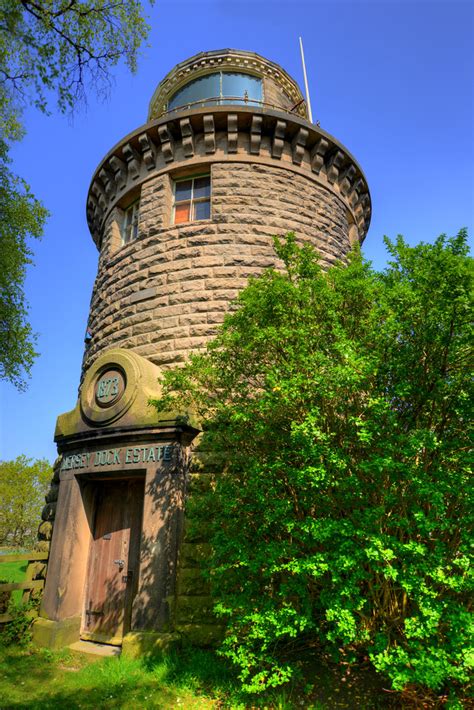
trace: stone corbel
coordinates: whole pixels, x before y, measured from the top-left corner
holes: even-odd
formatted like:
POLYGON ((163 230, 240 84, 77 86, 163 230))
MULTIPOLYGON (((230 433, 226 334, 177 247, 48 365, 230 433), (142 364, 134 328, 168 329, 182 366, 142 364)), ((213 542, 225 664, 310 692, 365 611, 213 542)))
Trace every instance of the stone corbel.
POLYGON ((154 169, 156 162, 156 149, 154 144, 149 137, 147 133, 144 133, 138 136, 138 141, 142 152, 143 160, 148 171, 154 169))
POLYGON ((257 155, 260 153, 261 140, 262 136, 262 124, 263 120, 262 116, 253 115, 250 132, 250 142, 249 153, 257 155))
POLYGON ((364 216, 363 209, 359 211, 354 213, 355 219, 359 233, 364 233, 365 218, 364 216))
POLYGON ((174 160, 174 141, 168 128, 168 124, 165 124, 158 127, 158 132, 161 144, 161 149, 165 162, 170 162, 174 160))
POLYGON ((309 134, 308 130, 302 127, 301 127, 293 139, 291 146, 292 148, 292 159, 294 164, 300 165, 303 159, 304 155, 304 151, 309 134))
POLYGON ((98 175, 104 186, 106 196, 109 201, 115 197, 116 193, 116 187, 114 177, 104 166, 100 171, 98 175))
POLYGON ((237 114, 229 114, 227 122, 227 133, 228 153, 236 153, 238 149, 238 118, 237 114))
POLYGON ((97 200, 98 207, 102 212, 106 210, 108 203, 104 189, 96 179, 92 185, 91 190, 93 194, 97 200))
POLYGON ((98 207, 96 198, 90 193, 88 197, 86 211, 88 220, 92 223, 94 221, 95 217, 98 207))
POLYGON ((341 174, 339 182, 340 192, 345 196, 347 195, 350 189, 354 179, 356 173, 356 169, 354 165, 350 164, 348 168, 341 174))
POLYGON ((207 154, 214 153, 216 149, 214 118, 212 114, 203 116, 204 138, 205 151, 207 154))
POLYGON ((357 221, 365 219, 364 218, 364 210, 360 202, 360 200, 355 207, 354 209, 354 213, 357 221))
POLYGON ((339 175, 340 169, 343 163, 345 157, 343 151, 337 150, 331 157, 328 164, 326 173, 328 181, 332 184, 336 181, 339 175))
POLYGON ((189 118, 185 118, 180 120, 180 127, 182 139, 182 144, 185 157, 190 158, 194 156, 194 131, 189 118))
POLYGON ((125 162, 121 160, 118 156, 113 155, 108 162, 110 167, 113 172, 116 185, 118 190, 122 190, 126 188, 127 182, 127 170, 125 162))
POLYGON ((329 147, 329 144, 327 140, 323 138, 320 138, 313 147, 311 151, 310 158, 311 167, 312 171, 318 175, 324 163, 324 158, 329 147))
POLYGON ((280 159, 283 151, 284 145, 284 141, 287 123, 281 120, 277 120, 275 125, 274 132, 272 147, 272 157, 280 159))
POLYGON ((354 208, 358 202, 360 194, 363 190, 364 182, 362 178, 360 178, 354 183, 353 189, 348 198, 350 205, 354 208))
POLYGON ((370 199, 368 193, 364 193, 360 198, 354 211, 355 213, 357 224, 359 228, 361 234, 365 234, 368 230, 370 223, 371 212, 370 199))
POLYGON ((360 199, 360 203, 365 211, 369 208, 370 204, 370 201, 369 194, 366 192, 361 195, 360 199))
POLYGON ((132 147, 130 143, 126 143, 122 148, 122 152, 127 162, 128 170, 129 175, 135 180, 140 176, 140 159, 138 154, 136 150, 132 147))

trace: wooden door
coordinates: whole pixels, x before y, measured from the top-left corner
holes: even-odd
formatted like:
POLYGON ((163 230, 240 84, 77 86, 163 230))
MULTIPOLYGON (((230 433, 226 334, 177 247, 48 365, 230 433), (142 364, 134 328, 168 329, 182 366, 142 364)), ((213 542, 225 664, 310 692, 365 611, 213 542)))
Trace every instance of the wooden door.
POLYGON ((81 634, 81 638, 120 646, 123 636, 130 628, 131 605, 137 588, 141 523, 144 489, 144 481, 133 480, 105 482, 98 485, 94 530, 89 554, 88 573, 86 585, 85 606, 81 634))

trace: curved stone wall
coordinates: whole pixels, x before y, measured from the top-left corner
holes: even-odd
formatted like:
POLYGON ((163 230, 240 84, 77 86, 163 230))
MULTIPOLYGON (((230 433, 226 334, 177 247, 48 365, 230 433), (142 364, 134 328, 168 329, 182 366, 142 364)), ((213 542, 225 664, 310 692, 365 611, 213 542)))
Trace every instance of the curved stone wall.
POLYGON ((221 321, 230 301, 246 283, 249 276, 259 274, 265 268, 275 264, 272 236, 293 230, 301 241, 308 241, 318 248, 326 265, 345 255, 350 247, 347 207, 342 200, 316 182, 282 167, 258 163, 216 162, 211 165, 212 201, 212 219, 175 226, 169 224, 171 187, 168 173, 158 176, 143 185, 141 196, 139 238, 126 246, 114 247, 116 226, 113 212, 108 220, 91 307, 90 330, 93 338, 84 363, 86 369, 101 352, 111 347, 130 348, 161 366, 169 366, 185 359, 189 352, 203 346, 221 321))
POLYGON ((275 264, 272 236, 292 231, 318 249, 326 266, 345 255, 354 241, 363 241, 370 222, 371 203, 366 180, 354 158, 338 141, 318 127, 291 113, 254 107, 221 106, 175 112, 146 124, 117 144, 103 160, 93 178, 88 199, 88 221, 100 253, 98 273, 93 293, 88 326, 91 336, 83 361, 83 373, 103 351, 113 347, 129 348, 165 368, 185 360, 191 351, 201 348, 215 332, 231 302, 250 277, 275 264), (211 219, 173 225, 173 180, 205 173, 211 174, 211 219), (140 197, 140 212, 137 238, 123 245, 120 230, 126 208, 140 197))
POLYGON ((105 224, 113 208, 126 205, 132 197, 138 195, 141 186, 155 176, 167 173, 190 173, 201 165, 224 161, 235 162, 251 162, 281 166, 318 183, 343 200, 358 231, 358 239, 362 241, 370 224, 371 204, 367 183, 360 167, 353 157, 341 143, 320 128, 293 114, 275 110, 240 107, 219 106, 212 109, 207 108, 176 112, 146 124, 127 136, 107 154, 94 174, 87 200, 87 217, 92 236, 100 249, 102 244, 105 224))

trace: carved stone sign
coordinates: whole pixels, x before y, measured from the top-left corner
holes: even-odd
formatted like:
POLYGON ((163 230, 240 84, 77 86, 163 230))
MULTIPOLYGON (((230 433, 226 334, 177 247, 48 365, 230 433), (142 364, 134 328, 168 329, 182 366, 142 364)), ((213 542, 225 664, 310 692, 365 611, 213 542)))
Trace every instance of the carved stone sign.
POLYGON ((64 456, 61 467, 61 471, 85 469, 95 469, 106 466, 119 466, 125 468, 139 464, 146 464, 158 462, 168 463, 174 460, 176 455, 175 446, 169 444, 164 445, 158 445, 136 446, 107 449, 97 451, 76 453, 64 456))

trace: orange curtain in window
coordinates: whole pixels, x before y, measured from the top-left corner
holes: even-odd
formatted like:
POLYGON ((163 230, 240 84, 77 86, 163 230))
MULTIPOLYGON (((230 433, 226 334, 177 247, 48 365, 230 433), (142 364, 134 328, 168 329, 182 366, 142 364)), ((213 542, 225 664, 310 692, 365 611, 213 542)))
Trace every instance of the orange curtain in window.
POLYGON ((175 224, 177 224, 191 220, 190 219, 190 202, 186 202, 188 203, 176 204, 175 209, 175 224))

